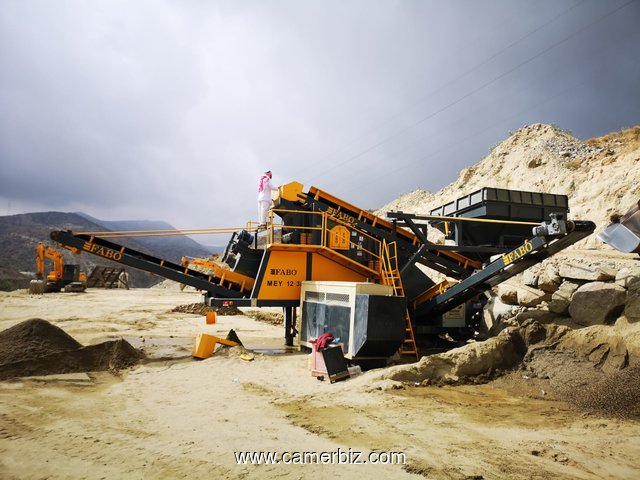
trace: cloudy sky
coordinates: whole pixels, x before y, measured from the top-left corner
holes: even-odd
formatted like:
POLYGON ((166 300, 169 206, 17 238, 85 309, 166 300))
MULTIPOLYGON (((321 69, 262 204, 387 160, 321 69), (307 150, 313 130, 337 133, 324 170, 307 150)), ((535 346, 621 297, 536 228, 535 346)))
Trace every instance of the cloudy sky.
POLYGON ((81 211, 106 220, 143 219, 167 221, 178 228, 237 227, 256 217, 256 190, 260 173, 273 169, 275 183, 298 182, 319 187, 364 208, 375 208, 415 188, 437 190, 455 179, 460 169, 478 162, 493 146, 524 125, 539 122, 555 124, 583 139, 640 123, 640 0, 491 0, 481 1, 379 0, 138 0, 134 1, 0 0, 0 215, 49 210, 81 211))

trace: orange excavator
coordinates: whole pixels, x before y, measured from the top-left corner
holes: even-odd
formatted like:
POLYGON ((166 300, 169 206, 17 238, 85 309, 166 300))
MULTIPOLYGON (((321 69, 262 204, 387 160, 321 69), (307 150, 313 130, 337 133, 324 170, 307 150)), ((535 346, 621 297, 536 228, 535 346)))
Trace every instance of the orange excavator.
POLYGON ((79 265, 69 264, 65 264, 64 259, 61 253, 52 247, 39 243, 36 248, 36 260, 37 266, 36 279, 31 281, 29 289, 30 293, 40 293, 59 292, 64 289, 65 292, 84 292, 86 289, 87 278, 85 273, 80 271, 79 265), (48 258, 53 261, 53 269, 47 274, 45 280, 45 259, 48 258))

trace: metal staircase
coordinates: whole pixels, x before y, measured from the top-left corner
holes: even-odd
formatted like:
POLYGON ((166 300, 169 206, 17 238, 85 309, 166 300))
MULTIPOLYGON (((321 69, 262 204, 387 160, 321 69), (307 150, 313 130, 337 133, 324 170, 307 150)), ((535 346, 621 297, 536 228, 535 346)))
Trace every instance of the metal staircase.
MULTIPOLYGON (((387 243, 385 239, 382 244, 381 280, 383 284, 392 286, 394 295, 404 297, 405 294, 398 266, 397 251, 397 245, 395 241, 387 243)), ((408 309, 405 310, 406 330, 405 339, 399 350, 400 355, 415 355, 418 360, 419 356, 411 320, 408 309)))

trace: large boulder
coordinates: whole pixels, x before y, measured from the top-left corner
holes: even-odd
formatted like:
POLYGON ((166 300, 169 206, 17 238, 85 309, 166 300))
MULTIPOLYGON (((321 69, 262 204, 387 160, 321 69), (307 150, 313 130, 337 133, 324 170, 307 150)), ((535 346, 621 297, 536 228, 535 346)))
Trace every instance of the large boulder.
POLYGON ((562 283, 557 291, 553 293, 551 301, 548 306, 550 311, 561 315, 568 315, 569 306, 574 293, 579 288, 581 284, 567 280, 562 283))
POLYGON ((551 295, 541 290, 523 285, 516 285, 508 283, 503 283, 498 286, 497 290, 500 300, 507 305, 514 305, 528 307, 534 307, 545 301, 551 300, 551 295))
POLYGON ((616 276, 616 273, 614 269, 607 265, 592 263, 583 260, 573 259, 572 260, 562 263, 559 268, 559 275, 564 278, 586 281, 601 281, 614 280, 616 276))
POLYGON ((602 324, 612 324, 622 313, 625 306, 626 294, 626 290, 622 287, 614 283, 592 282, 583 285, 577 289, 573 295, 569 308, 569 313, 574 321, 578 324, 588 326, 602 324))
POLYGON ((521 309, 520 307, 506 304, 500 300, 500 298, 496 296, 492 296, 488 301, 483 310, 482 324, 484 332, 493 335, 497 334, 507 325, 508 320, 513 318, 521 309))
POLYGON ((538 280, 537 288, 545 292, 549 293, 553 293, 557 291, 561 282, 561 277, 552 274, 550 275, 546 269, 539 277, 538 280))
POLYGON ((640 282, 636 282, 631 285, 628 291, 626 300, 625 305, 624 314, 628 321, 632 323, 640 321, 640 282))

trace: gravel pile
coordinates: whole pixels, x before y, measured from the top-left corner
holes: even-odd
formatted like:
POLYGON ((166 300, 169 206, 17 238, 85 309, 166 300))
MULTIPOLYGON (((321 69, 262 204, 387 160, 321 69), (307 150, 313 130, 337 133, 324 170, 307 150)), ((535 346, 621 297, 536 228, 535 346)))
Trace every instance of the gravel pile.
POLYGON ((196 303, 192 304, 180 305, 172 309, 171 312, 186 313, 191 314, 202 315, 206 315, 207 312, 215 312, 220 315, 231 316, 238 315, 242 315, 242 313, 237 307, 233 306, 212 307, 208 306, 203 303, 196 303))
POLYGON ((19 377, 97 371, 117 371, 137 363, 143 355, 127 342, 121 339, 84 347, 61 329, 42 319, 31 319, 0 332, 0 380, 19 377))
POLYGON ((542 144, 543 148, 556 155, 562 158, 567 158, 586 157, 602 153, 604 149, 586 144, 586 143, 573 138, 569 139, 560 137, 552 140, 547 140, 542 144))
POLYGON ((278 326, 284 324, 284 314, 280 313, 266 311, 254 310, 248 310, 245 314, 251 318, 258 321, 269 324, 278 326))
POLYGON ((33 359, 60 352, 79 349, 83 346, 61 329, 42 319, 30 319, 0 332, 0 365, 33 359))
POLYGON ((640 419, 640 365, 625 368, 610 375, 599 378, 578 388, 567 389, 560 392, 560 397, 584 410, 616 417, 640 419))

